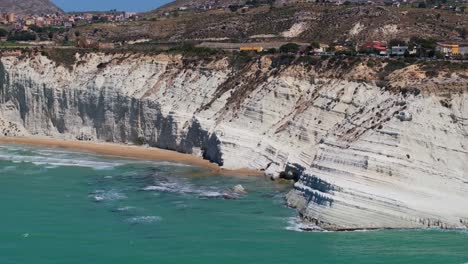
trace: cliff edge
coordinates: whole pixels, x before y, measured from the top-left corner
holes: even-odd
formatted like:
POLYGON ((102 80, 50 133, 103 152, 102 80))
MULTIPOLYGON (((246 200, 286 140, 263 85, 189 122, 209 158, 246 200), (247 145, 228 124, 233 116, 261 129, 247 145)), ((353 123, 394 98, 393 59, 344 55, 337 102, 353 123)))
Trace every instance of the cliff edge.
POLYGON ((61 138, 142 144, 197 155, 230 169, 246 168, 260 170, 273 177, 288 177, 297 181, 287 197, 288 204, 297 208, 303 220, 329 230, 347 230, 381 228, 421 228, 425 227, 464 228, 468 226, 468 75, 467 66, 442 62, 406 64, 400 61, 351 58, 308 58, 289 56, 262 56, 246 61, 224 57, 201 60, 177 55, 161 54, 157 55, 89 53, 75 56, 74 63, 63 65, 41 54, 0 57, 0 132, 6 136, 39 135, 61 138))

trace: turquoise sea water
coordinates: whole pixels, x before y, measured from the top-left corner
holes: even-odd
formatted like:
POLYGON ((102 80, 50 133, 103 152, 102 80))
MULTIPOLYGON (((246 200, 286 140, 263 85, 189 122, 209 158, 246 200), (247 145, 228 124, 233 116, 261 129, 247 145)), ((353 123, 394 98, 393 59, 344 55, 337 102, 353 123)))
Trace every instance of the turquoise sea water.
POLYGON ((440 231, 436 230, 347 232, 298 232, 294 210, 285 207, 283 197, 291 186, 278 184, 261 177, 251 177, 208 175, 203 169, 161 162, 149 162, 100 157, 82 153, 10 145, 0 147, 0 264, 40 264, 63 263, 71 264, 166 263, 375 263, 468 263, 468 233, 461 231, 440 231), (228 189, 240 183, 249 191, 247 195, 235 196, 228 189))

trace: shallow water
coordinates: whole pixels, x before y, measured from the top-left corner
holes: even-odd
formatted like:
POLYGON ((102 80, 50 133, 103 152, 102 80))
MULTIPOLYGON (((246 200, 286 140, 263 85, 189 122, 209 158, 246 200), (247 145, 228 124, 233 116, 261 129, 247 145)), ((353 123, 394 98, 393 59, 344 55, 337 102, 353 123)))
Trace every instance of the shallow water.
POLYGON ((298 224, 295 220, 295 211, 284 206, 283 196, 291 186, 280 185, 261 177, 250 177, 207 175, 203 169, 163 162, 149 162, 108 158, 60 150, 42 149, 11 145, 0 147, 0 264, 87 263, 282 263, 468 263, 468 233, 460 231, 419 230, 415 231, 325 232, 297 232, 298 224), (245 195, 236 195, 228 190, 237 184, 242 184, 249 192, 245 195))

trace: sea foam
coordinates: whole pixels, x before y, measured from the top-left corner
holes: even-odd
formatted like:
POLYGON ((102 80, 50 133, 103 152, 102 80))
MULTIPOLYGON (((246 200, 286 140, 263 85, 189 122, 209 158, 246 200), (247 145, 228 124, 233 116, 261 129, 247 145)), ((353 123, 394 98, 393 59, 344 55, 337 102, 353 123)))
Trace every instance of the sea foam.
POLYGON ((123 194, 114 190, 107 191, 101 190, 97 190, 88 196, 96 202, 109 201, 118 200, 122 200, 127 198, 126 195, 123 194))
POLYGON ((302 222, 298 217, 289 217, 287 221, 287 223, 286 230, 299 232, 314 231, 323 231, 323 229, 322 229, 316 225, 302 222))
POLYGON ((157 216, 135 216, 137 217, 132 217, 127 219, 126 221, 133 224, 147 224, 161 221, 162 219, 161 217, 157 216))

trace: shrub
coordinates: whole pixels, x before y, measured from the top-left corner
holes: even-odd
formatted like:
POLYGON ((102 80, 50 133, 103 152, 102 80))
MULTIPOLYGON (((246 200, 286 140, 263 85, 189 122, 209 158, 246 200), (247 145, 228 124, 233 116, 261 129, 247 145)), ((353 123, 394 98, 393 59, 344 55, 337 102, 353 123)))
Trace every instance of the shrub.
POLYGON ((289 65, 294 61, 295 57, 294 55, 286 54, 285 54, 278 57, 273 58, 272 60, 271 67, 274 68, 278 68, 284 65, 289 65))
POLYGON ((428 70, 430 71, 426 71, 425 74, 427 77, 433 77, 431 78, 436 77, 437 77, 439 73, 437 70, 428 70))
POLYGON ((82 52, 81 50, 77 50, 72 48, 70 49, 53 49, 48 51, 50 52, 45 52, 42 54, 48 57, 48 58, 58 64, 68 68, 72 68, 75 65, 76 61, 76 54, 82 52))
POLYGON ((4 37, 8 36, 8 31, 4 29, 0 29, 0 37, 4 37))
POLYGON ((398 39, 393 39, 389 41, 389 47, 396 46, 405 46, 406 44, 406 42, 402 40, 398 39))
POLYGON ((300 48, 300 46, 298 44, 294 43, 289 43, 282 45, 279 49, 281 53, 298 53, 300 48))
POLYGON ((248 63, 252 61, 255 57, 255 55, 251 53, 243 52, 238 52, 229 57, 230 61, 230 65, 234 68, 239 69, 243 67, 248 63))
POLYGON ((372 68, 376 65, 374 60, 368 60, 366 65, 368 66, 366 67, 372 68))
POLYGON ((135 140, 135 144, 140 146, 145 144, 146 142, 145 138, 143 137, 139 137, 135 140))
POLYGON ((427 8, 427 4, 424 2, 419 2, 417 5, 418 8, 427 8))
POLYGON ((307 56, 300 56, 297 62, 303 64, 307 66, 312 65, 316 65, 319 61, 319 59, 315 57, 307 56))
POLYGON ((404 61, 398 60, 389 60, 388 59, 387 64, 383 70, 389 73, 403 68, 406 67, 406 63, 404 61))
POLYGON ((168 52, 175 53, 181 53, 185 55, 206 56, 216 55, 217 54, 223 52, 220 50, 204 47, 195 47, 194 45, 190 44, 182 44, 182 45, 170 48, 168 52))
POLYGON ((311 44, 311 47, 315 49, 316 47, 317 49, 321 47, 320 46, 319 42, 315 41, 314 40, 311 44))
POLYGON ((271 49, 264 50, 263 53, 266 54, 275 54, 277 53, 277 49, 275 48, 269 48, 271 49))
POLYGON ((36 40, 37 37, 35 33, 26 31, 20 31, 12 33, 9 37, 8 35, 8 41, 32 41, 36 40))
POLYGON ((229 8, 231 12, 236 12, 239 8, 240 10, 240 6, 238 5, 229 5, 228 8, 229 8))

